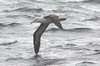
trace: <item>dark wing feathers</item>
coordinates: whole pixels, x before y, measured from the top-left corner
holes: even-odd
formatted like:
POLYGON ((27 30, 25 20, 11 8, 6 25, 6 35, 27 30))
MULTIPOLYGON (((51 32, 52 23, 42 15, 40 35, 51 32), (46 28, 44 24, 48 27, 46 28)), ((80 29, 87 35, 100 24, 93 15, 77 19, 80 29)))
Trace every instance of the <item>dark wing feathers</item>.
POLYGON ((41 35, 42 35, 48 26, 50 24, 42 24, 41 22, 41 24, 37 30, 35 32, 33 38, 34 36, 34 49, 36 54, 38 54, 40 46, 41 35))
POLYGON ((58 20, 58 16, 54 15, 49 15, 50 19, 53 21, 56 26, 62 30, 63 28, 61 24, 59 18, 58 20))

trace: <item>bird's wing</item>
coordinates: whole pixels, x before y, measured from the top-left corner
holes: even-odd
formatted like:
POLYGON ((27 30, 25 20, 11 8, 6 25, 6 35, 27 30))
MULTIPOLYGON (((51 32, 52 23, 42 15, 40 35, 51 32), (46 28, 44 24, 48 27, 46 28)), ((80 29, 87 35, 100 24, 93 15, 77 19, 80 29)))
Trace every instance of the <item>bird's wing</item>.
POLYGON ((53 21, 56 26, 62 30, 63 28, 61 24, 59 18, 58 20, 58 16, 54 15, 49 15, 50 19, 53 21))
POLYGON ((48 26, 50 24, 42 24, 41 22, 41 24, 37 30, 35 32, 33 38, 34 36, 34 49, 36 54, 38 54, 40 46, 40 44, 41 36, 48 26))

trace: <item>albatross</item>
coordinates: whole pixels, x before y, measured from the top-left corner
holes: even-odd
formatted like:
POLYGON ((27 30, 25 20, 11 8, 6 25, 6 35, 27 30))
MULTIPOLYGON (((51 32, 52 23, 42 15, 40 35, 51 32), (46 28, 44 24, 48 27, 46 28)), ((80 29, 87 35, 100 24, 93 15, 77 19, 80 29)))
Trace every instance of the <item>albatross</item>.
POLYGON ((33 37, 34 38, 33 41, 35 53, 37 55, 39 51, 40 45, 41 35, 43 34, 50 23, 54 23, 59 29, 63 30, 63 28, 60 22, 61 21, 63 21, 67 19, 65 18, 60 18, 56 15, 54 14, 50 14, 50 15, 42 17, 43 18, 36 18, 31 22, 30 23, 30 24, 35 23, 41 23, 38 29, 34 32, 33 37))

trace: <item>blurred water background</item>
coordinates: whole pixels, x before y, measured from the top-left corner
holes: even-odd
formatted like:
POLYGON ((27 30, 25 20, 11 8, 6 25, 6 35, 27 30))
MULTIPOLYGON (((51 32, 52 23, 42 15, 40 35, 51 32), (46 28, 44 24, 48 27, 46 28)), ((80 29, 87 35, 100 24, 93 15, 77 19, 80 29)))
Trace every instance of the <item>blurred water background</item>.
POLYGON ((100 0, 0 0, 0 66, 99 66, 100 64, 100 0), (43 35, 41 41, 41 46, 39 54, 39 55, 36 59, 33 47, 32 39, 34 31, 37 29, 40 24, 36 23, 35 23, 31 25, 28 23, 31 21, 36 17, 42 17, 50 14, 57 14, 58 16, 67 18, 67 20, 62 22, 62 23, 64 30, 64 31, 59 30, 54 24, 50 24, 49 26, 43 35))

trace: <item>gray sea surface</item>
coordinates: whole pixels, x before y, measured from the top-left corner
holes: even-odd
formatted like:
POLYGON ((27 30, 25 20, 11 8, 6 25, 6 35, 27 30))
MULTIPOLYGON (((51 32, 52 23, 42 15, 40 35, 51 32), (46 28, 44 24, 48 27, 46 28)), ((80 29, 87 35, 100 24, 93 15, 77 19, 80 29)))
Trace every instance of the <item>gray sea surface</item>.
POLYGON ((0 66, 100 66, 100 0, 0 0, 0 66), (41 41, 41 45, 40 49, 39 54, 38 56, 35 56, 34 48, 33 43, 33 34, 39 26, 41 24, 37 23, 31 24, 28 23, 35 19, 34 18, 38 17, 42 17, 50 14, 55 14, 61 17, 67 18, 68 19, 62 22, 61 22, 63 26, 64 30, 63 31, 58 29, 54 24, 50 24, 46 31, 45 32, 42 36, 41 41))

